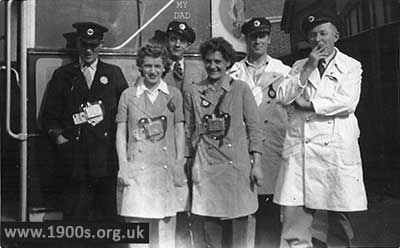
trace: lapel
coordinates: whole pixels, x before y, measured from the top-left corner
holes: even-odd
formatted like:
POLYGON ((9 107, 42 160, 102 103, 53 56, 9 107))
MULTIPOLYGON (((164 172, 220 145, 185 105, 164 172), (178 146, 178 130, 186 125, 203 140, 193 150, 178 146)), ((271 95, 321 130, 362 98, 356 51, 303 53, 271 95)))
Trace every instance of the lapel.
POLYGON ((73 90, 82 96, 86 96, 88 94, 89 90, 84 76, 82 72, 81 71, 79 61, 75 61, 72 65, 71 67, 71 71, 72 79, 71 79, 73 90))
POLYGON ((216 93, 214 88, 213 88, 211 84, 208 83, 208 80, 204 80, 198 85, 201 87, 198 87, 198 93, 200 100, 199 105, 200 103, 201 108, 207 108, 207 109, 214 108, 217 103, 217 100, 215 96, 216 93), (205 103, 207 102, 211 105, 207 107, 204 107, 203 103, 205 103))
POLYGON ((251 89, 252 89, 256 86, 256 82, 254 81, 252 76, 250 74, 247 68, 246 63, 244 58, 241 62, 240 60, 240 65, 238 78, 243 78, 247 81, 246 82, 250 88, 251 89))
POLYGON ((109 89, 110 79, 105 72, 105 67, 103 62, 99 59, 98 62, 97 67, 92 84, 90 91, 97 97, 101 97, 104 92, 106 92, 107 89, 109 89))

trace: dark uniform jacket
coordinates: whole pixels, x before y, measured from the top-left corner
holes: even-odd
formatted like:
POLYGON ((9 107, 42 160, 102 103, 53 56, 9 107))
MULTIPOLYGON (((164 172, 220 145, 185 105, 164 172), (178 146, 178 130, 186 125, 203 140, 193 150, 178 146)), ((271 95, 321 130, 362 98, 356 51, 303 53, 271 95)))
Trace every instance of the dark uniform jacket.
POLYGON ((186 91, 190 88, 191 84, 196 83, 198 83, 206 78, 207 78, 207 74, 204 68, 203 62, 199 60, 195 60, 189 61, 185 57, 184 62, 183 74, 183 78, 182 80, 178 80, 174 78, 173 73, 173 66, 170 70, 165 77, 164 80, 168 85, 173 86, 179 89, 181 92, 186 91))
POLYGON ((96 177, 101 177, 113 175, 118 167, 117 158, 115 148, 115 134, 116 130, 115 117, 120 96, 123 90, 128 87, 126 80, 120 68, 117 66, 105 63, 99 59, 96 72, 90 90, 88 87, 78 61, 61 67, 56 70, 48 86, 43 110, 42 123, 44 128, 54 140, 60 134, 70 141, 58 146, 59 150, 68 161, 62 161, 65 163, 71 163, 70 168, 65 168, 67 173, 77 179, 87 176, 96 177), (104 114, 104 119, 95 126, 85 123, 78 125, 74 125, 72 115, 81 112, 81 105, 88 102, 92 103, 101 100, 104 114))

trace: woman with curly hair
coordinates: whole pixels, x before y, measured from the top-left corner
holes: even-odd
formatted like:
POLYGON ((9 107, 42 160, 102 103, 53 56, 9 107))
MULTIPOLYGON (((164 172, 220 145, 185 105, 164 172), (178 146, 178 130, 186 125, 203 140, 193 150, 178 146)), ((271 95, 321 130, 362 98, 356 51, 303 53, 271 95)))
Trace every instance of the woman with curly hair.
POLYGON ((146 45, 138 51, 137 65, 141 75, 133 86, 125 90, 121 96, 116 119, 117 125, 117 133, 116 142, 119 164, 117 195, 118 199, 118 214, 124 217, 128 222, 150 222, 150 246, 175 248, 175 230, 176 222, 175 217, 178 210, 176 187, 186 184, 186 177, 184 173, 184 135, 182 101, 181 93, 174 87, 168 86, 162 78, 167 71, 167 54, 164 49, 150 45, 146 45))
POLYGON ((249 229, 249 221, 255 221, 250 215, 256 212, 258 205, 256 187, 264 182, 260 164, 260 154, 262 143, 262 138, 256 103, 250 89, 246 83, 231 78, 227 73, 235 58, 235 52, 230 43, 221 37, 209 39, 200 45, 200 52, 208 77, 198 84, 193 84, 190 90, 184 93, 184 111, 187 131, 188 155, 193 161, 191 171, 193 184, 192 189, 193 237, 196 247, 221 247, 226 241, 235 247, 254 247, 254 230, 249 229), (227 235, 228 230, 233 230, 233 234, 227 235))

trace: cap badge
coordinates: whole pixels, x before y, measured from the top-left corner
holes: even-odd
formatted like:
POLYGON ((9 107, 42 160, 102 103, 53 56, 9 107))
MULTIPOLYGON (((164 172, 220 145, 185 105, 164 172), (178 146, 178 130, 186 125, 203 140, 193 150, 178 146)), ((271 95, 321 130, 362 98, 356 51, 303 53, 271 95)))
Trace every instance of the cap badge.
POLYGON ((186 27, 185 24, 181 23, 179 26, 179 27, 181 30, 185 30, 186 27))
POLYGON ((107 84, 108 82, 108 78, 106 76, 102 76, 100 79, 100 82, 103 84, 107 84))
POLYGON ((260 25, 260 21, 256 20, 255 22, 254 20, 254 25, 255 27, 259 27, 260 25))
POLYGON ((308 21, 311 23, 315 21, 315 17, 311 15, 311 16, 308 17, 308 21))
POLYGON ((87 35, 92 36, 94 34, 94 30, 92 28, 88 28, 87 31, 87 35))

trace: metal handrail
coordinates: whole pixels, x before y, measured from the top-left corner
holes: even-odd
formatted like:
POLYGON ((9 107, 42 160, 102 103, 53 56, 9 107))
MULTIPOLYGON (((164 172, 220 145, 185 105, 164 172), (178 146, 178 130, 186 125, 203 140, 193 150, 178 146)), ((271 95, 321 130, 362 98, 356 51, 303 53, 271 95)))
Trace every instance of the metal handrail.
MULTIPOLYGON (((5 43, 6 49, 6 64, 5 68, 6 72, 6 129, 9 135, 13 138, 19 140, 25 140, 27 139, 27 135, 22 133, 14 133, 11 129, 10 124, 11 120, 10 116, 11 112, 11 60, 11 6, 14 1, 15 0, 10 0, 7 2, 6 19, 6 45, 5 43)), ((18 78, 18 83, 19 81, 19 76, 18 78)))
POLYGON ((124 47, 125 46, 133 39, 144 29, 167 8, 176 0, 171 0, 162 8, 154 15, 142 26, 135 32, 124 42, 121 45, 114 47, 109 48, 105 47, 102 49, 117 50, 118 50, 124 47))
MULTIPOLYGON (((17 86, 20 88, 21 88, 20 80, 19 78, 19 74, 17 70, 15 68, 11 67, 11 72, 13 72, 16 79, 17 86)), ((6 66, 2 66, 1 65, 0 70, 6 70, 6 66)), ((1 3, 2 0, 0 0, 1 3)))

